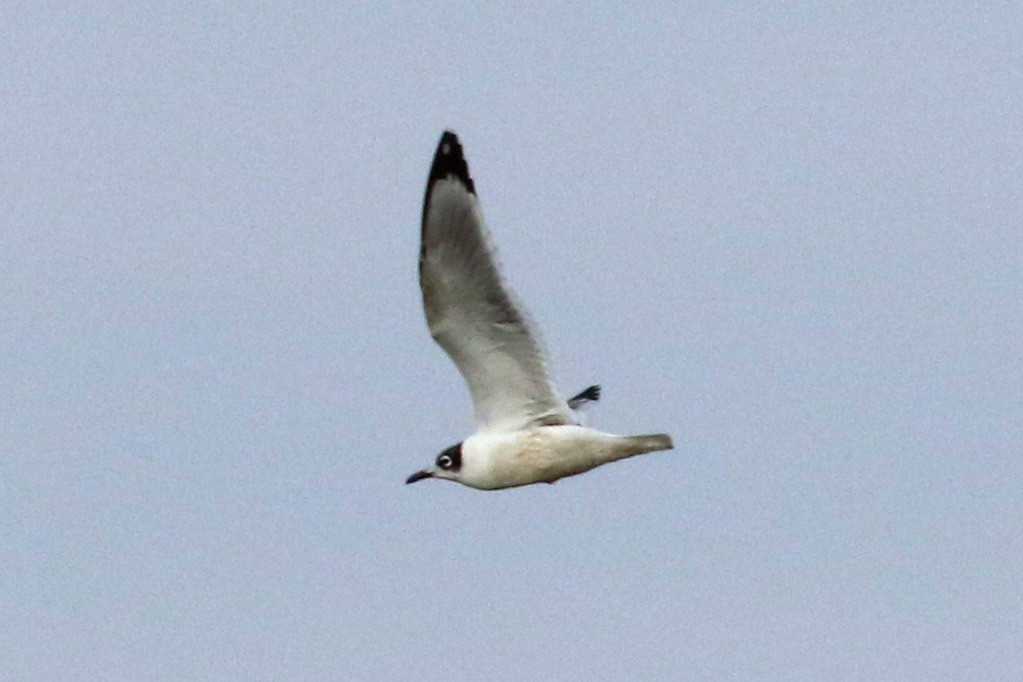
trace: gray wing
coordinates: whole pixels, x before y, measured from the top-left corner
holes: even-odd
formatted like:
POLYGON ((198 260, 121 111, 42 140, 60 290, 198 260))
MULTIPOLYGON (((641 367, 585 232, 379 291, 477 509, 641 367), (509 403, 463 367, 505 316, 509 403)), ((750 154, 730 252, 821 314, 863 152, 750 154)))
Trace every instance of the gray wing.
POLYGON ((419 274, 425 312, 430 333, 452 359, 469 386, 480 430, 495 432, 512 431, 532 426, 575 423, 575 416, 564 399, 554 390, 539 341, 526 316, 504 284, 493 255, 472 180, 456 134, 446 131, 440 140, 429 175, 424 203, 419 274))

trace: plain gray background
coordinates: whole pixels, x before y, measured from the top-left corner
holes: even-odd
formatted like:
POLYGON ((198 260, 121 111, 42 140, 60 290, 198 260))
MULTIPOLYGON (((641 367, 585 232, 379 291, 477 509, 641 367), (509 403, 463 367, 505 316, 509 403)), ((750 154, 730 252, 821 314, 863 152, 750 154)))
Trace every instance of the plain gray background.
POLYGON ((618 679, 1020 679, 1023 675, 1023 252, 1021 227, 1023 14, 1014 3, 904 3, 882 10, 849 3, 561 5, 379 4, 354 8, 327 3, 98 3, 6 3, 0 13, 0 287, 0 677, 13 680, 618 679), (614 432, 670 431, 678 447, 550 485, 487 494, 436 481, 405 487, 404 478, 473 430, 471 405, 458 373, 425 331, 415 270, 425 175, 442 129, 459 132, 508 278, 542 329, 565 394, 599 381, 606 390, 589 423, 614 432))

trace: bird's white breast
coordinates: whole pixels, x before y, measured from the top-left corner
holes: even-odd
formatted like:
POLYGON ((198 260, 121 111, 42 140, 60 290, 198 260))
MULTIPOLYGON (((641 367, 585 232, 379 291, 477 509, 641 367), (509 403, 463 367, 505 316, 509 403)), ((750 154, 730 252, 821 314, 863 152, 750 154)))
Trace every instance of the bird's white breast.
POLYGON ((621 437, 574 425, 538 427, 504 434, 475 434, 463 443, 463 460, 460 478, 462 483, 480 489, 493 489, 519 486, 542 482, 552 483, 561 478, 581 473, 621 457, 621 437))

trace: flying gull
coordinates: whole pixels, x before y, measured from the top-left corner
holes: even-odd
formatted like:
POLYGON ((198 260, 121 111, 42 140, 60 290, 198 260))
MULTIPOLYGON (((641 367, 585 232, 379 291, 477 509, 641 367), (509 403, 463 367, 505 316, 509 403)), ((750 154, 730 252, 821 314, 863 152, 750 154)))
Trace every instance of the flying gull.
POLYGON ((406 484, 429 478, 449 480, 482 490, 494 490, 544 482, 551 483, 610 462, 674 447, 668 434, 620 436, 581 426, 575 410, 600 398, 599 386, 592 386, 567 401, 553 386, 536 332, 500 274, 460 142, 454 133, 446 130, 440 139, 428 177, 423 209, 419 275, 429 332, 455 363, 470 389, 478 427, 473 435, 439 453, 433 465, 408 477, 406 484))

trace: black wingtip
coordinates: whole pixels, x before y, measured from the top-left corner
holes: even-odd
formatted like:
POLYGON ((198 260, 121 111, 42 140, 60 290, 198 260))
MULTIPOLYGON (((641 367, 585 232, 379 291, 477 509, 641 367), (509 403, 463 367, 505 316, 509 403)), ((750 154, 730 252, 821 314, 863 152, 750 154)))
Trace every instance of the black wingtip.
POLYGON ((438 144, 429 175, 428 182, 428 187, 437 180, 453 176, 458 179, 461 183, 470 193, 475 194, 474 184, 469 172, 463 153, 463 149, 456 134, 449 130, 445 130, 438 144))
POLYGON ((577 409, 590 402, 594 402, 600 400, 601 388, 599 385, 594 385, 587 388, 567 401, 569 406, 573 409, 577 409))

